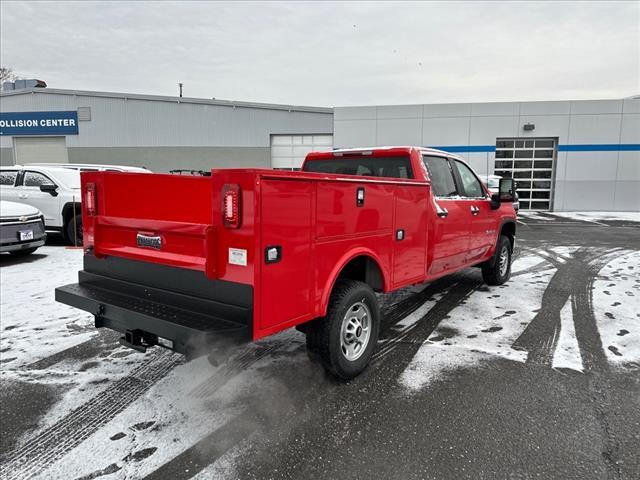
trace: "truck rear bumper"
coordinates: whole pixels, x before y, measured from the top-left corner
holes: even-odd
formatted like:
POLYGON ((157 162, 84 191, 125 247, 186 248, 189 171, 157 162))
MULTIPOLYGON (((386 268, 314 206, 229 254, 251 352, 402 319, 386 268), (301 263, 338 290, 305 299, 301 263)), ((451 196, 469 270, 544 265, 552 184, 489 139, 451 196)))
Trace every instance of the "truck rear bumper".
POLYGON ((228 345, 248 342, 252 339, 251 318, 251 309, 202 298, 155 288, 99 275, 85 271, 79 272, 80 282, 59 287, 55 291, 55 300, 92 313, 95 317, 96 328, 104 327, 123 333, 122 343, 143 352, 149 346, 159 345, 184 354, 193 354, 203 347, 211 345, 228 345))

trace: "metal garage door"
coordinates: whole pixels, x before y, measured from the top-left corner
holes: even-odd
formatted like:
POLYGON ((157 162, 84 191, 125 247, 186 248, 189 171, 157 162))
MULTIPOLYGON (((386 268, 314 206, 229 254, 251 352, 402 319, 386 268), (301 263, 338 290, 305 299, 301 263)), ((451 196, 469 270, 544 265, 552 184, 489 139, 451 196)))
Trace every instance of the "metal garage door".
POLYGON ((14 137, 14 142, 15 160, 17 164, 36 163, 68 163, 68 156, 65 137, 14 137))
POLYGON ((553 172, 556 155, 556 143, 555 139, 544 138, 528 139, 497 139, 495 161, 495 175, 515 179, 517 183, 517 189, 520 200, 520 208, 527 210, 550 210, 553 196, 553 172))
POLYGON ((330 151, 333 147, 333 135, 323 134, 321 135, 271 135, 271 164, 273 168, 280 169, 300 169, 306 154, 312 151, 330 151))

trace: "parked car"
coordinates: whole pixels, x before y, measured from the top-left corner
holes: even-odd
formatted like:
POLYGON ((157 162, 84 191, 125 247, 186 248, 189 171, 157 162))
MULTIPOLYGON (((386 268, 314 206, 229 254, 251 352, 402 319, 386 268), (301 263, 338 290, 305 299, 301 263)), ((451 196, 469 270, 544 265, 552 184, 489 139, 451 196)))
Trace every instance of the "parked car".
POLYGON ((156 345, 191 355, 210 343, 226 345, 259 339, 294 326, 305 333, 310 357, 319 359, 327 370, 340 379, 352 379, 367 366, 376 344, 382 318, 374 292, 388 292, 438 278, 471 266, 480 267, 484 281, 493 286, 508 281, 516 231, 512 179, 500 179, 499 194, 492 195, 462 158, 440 151, 414 146, 342 150, 308 154, 300 172, 248 169, 214 170, 211 176, 118 174, 113 172, 82 173, 83 223, 86 252, 78 283, 56 288, 56 300, 95 314, 95 326, 109 328, 122 333, 121 343, 141 351, 156 345))
POLYGON ((69 244, 81 245, 83 232, 82 225, 80 186, 80 171, 101 171, 151 173, 148 169, 136 167, 78 164, 34 164, 0 167, 0 199, 14 201, 31 205, 43 212, 46 230, 61 232, 69 244))
MULTIPOLYGON (((499 182, 503 177, 496 175, 483 175, 479 177, 487 187, 491 193, 498 193, 499 187, 499 182)), ((516 189, 514 192, 514 199, 513 206, 516 213, 518 213, 520 205, 519 202, 519 197, 517 193, 517 183, 514 182, 516 189)))
POLYGON ((0 201, 0 252, 7 252, 15 256, 21 256, 28 255, 34 252, 45 243, 46 237, 42 213, 32 206, 8 201, 0 201))

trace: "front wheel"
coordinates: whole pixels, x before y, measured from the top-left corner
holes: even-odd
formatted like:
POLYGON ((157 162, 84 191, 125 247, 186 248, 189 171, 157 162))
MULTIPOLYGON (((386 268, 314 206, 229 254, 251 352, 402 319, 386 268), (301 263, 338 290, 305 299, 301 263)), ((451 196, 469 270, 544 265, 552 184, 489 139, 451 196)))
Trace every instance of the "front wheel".
POLYGON ((511 248, 511 243, 508 237, 502 235, 499 239, 494 257, 492 259, 482 266, 482 275, 485 282, 489 285, 495 286, 504 284, 509 279, 511 271, 511 257, 512 253, 511 248))
POLYGON ((370 286, 360 281, 348 280, 341 280, 336 283, 331 296, 326 316, 309 324, 307 331, 307 345, 311 358, 318 358, 325 368, 333 375, 342 380, 348 380, 354 378, 366 368, 370 360, 378 338, 380 322, 380 314, 376 297, 370 286))

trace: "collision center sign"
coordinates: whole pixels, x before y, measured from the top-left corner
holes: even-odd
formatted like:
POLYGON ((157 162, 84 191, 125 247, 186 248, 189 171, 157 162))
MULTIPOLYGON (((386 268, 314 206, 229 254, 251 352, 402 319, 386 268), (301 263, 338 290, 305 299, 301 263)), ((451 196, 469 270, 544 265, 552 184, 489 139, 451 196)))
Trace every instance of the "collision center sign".
POLYGON ((77 111, 46 111, 42 112, 0 112, 0 135, 4 136, 47 135, 78 135, 78 122, 77 111))

